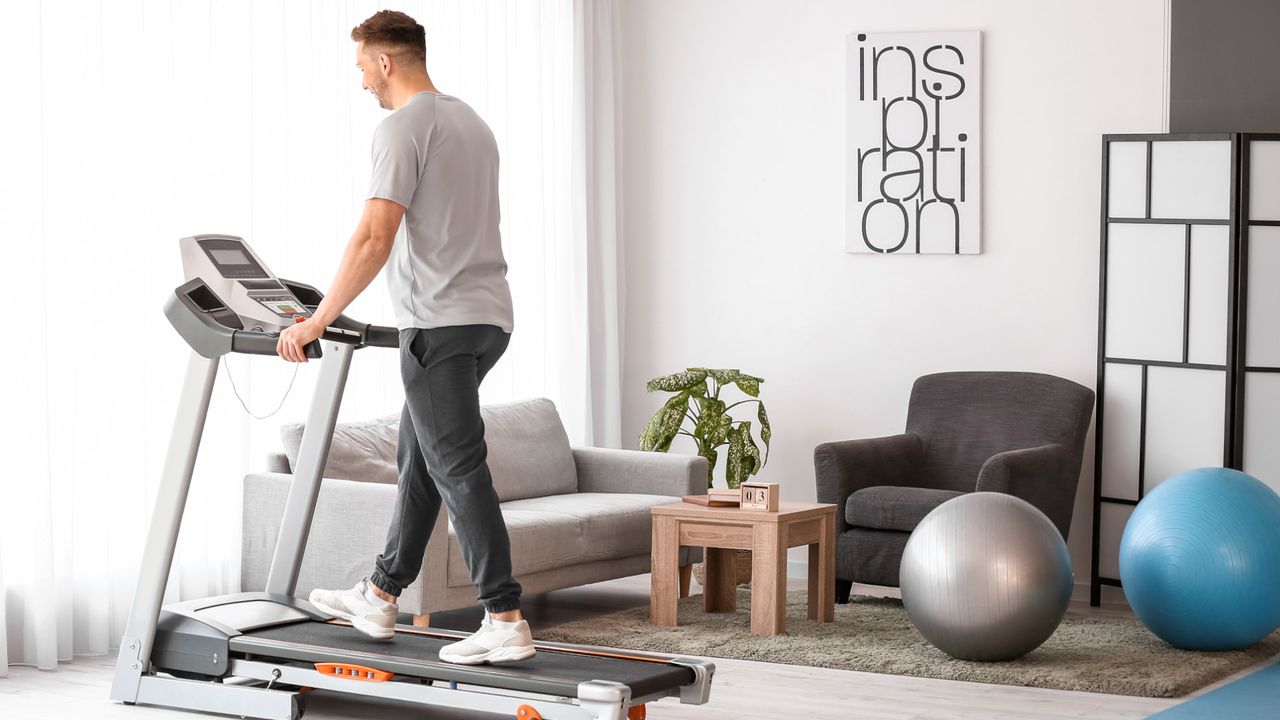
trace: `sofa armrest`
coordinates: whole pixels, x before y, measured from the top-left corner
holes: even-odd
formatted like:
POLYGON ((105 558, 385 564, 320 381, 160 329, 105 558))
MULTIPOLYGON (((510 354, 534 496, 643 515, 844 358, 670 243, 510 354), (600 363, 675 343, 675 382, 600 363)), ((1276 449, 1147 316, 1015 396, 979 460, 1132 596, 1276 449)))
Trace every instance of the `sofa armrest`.
POLYGON ((814 459, 818 502, 836 504, 838 509, 836 513, 837 533, 848 530, 845 509, 849 495, 863 488, 883 485, 900 486, 909 484, 923 457, 923 444, 920 437, 914 434, 902 434, 891 436, 824 443, 814 449, 814 459))
POLYGON ((579 492, 610 493, 635 493, 673 496, 679 498, 685 495, 706 493, 707 463, 705 458, 690 455, 584 447, 572 448, 577 475, 579 492))
POLYGON ((1078 483, 1079 463, 1073 460, 1071 452, 1061 444, 1047 444, 1035 447, 1002 452, 990 457, 980 470, 975 488, 976 492, 996 492, 1010 494, 1026 501, 1048 516, 1065 539, 1070 526, 1078 483))

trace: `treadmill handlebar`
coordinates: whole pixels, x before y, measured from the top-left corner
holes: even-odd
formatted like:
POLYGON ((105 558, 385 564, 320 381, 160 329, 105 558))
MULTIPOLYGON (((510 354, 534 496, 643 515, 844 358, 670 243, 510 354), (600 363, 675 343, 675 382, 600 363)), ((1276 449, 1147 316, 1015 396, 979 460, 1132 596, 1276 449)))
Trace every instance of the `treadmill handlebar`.
MULTIPOLYGON (((246 354, 263 355, 276 355, 279 336, 275 334, 262 332, 234 330, 232 332, 231 352, 246 354)), ((320 358, 324 355, 318 341, 314 341, 305 346, 304 351, 305 356, 313 359, 320 358)), ((325 339, 338 339, 328 337, 329 333, 325 332, 325 339)), ((350 340, 339 340, 343 342, 350 342, 350 340)))
POLYGON ((365 332, 365 344, 371 346, 390 348, 399 348, 399 330, 394 327, 371 325, 367 325, 365 332))
MULTIPOLYGON (((164 312, 172 325, 194 351, 206 358, 214 358, 231 352, 260 355, 275 355, 279 334, 244 329, 239 317, 214 294, 203 281, 197 278, 181 285, 165 301, 164 312)), ((321 341, 339 342, 360 347, 371 346, 396 348, 399 344, 399 334, 396 328, 359 323, 341 314, 323 333, 321 341)), ((308 285, 282 280, 308 309, 313 311, 324 297, 319 291, 308 285)), ((319 340, 306 346, 305 353, 308 358, 319 358, 323 356, 319 340)))
MULTIPOLYGON (((362 323, 354 320, 345 314, 341 314, 332 322, 323 339, 356 344, 361 347, 366 346, 394 348, 399 348, 399 332, 398 328, 362 323), (343 331, 355 334, 356 338, 339 333, 331 335, 332 330, 343 331)), ((323 294, 313 286, 307 284, 280 278, 280 282, 297 297, 309 311, 314 311, 323 299, 323 294)))

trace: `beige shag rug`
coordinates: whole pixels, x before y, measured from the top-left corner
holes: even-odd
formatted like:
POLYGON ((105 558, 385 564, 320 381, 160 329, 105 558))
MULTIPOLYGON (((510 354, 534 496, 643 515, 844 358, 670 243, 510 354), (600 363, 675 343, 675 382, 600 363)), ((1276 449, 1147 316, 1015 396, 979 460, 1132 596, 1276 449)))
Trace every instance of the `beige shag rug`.
POLYGON ((1182 696, 1280 653, 1280 630, 1246 650, 1223 652, 1194 652, 1175 649, 1154 636, 1134 617, 1068 613, 1058 630, 1038 649, 1018 660, 993 663, 954 660, 928 643, 912 625, 900 600, 855 596, 848 605, 836 604, 836 622, 821 624, 807 619, 806 593, 797 590, 788 594, 786 635, 771 637, 756 637, 749 632, 750 590, 740 587, 736 614, 705 614, 701 594, 679 600, 679 627, 659 627, 649 624, 649 608, 639 607, 598 617, 539 629, 538 639, 662 653, 729 658, 922 677, 1161 698, 1182 696))

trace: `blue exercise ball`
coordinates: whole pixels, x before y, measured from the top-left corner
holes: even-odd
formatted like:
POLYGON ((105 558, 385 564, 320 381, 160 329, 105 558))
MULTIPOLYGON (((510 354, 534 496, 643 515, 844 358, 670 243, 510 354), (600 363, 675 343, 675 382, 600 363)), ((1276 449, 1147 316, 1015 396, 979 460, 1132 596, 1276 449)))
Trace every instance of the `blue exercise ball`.
POLYGON ((1122 534, 1119 561, 1122 586, 1132 610, 1153 633, 1175 647, 1192 650, 1230 650, 1250 646, 1280 627, 1280 496, 1258 479, 1239 471, 1222 468, 1200 468, 1170 478, 1153 489, 1135 508, 1122 534))

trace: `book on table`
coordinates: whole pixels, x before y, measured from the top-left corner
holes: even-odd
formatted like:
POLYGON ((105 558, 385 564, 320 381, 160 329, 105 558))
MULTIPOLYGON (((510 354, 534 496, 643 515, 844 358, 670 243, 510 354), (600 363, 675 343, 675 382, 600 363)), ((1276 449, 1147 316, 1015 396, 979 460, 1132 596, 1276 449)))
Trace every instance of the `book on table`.
POLYGON ((685 502, 712 507, 735 507, 740 505, 741 495, 739 489, 721 488, 709 488, 707 495, 690 495, 682 498, 685 502))

